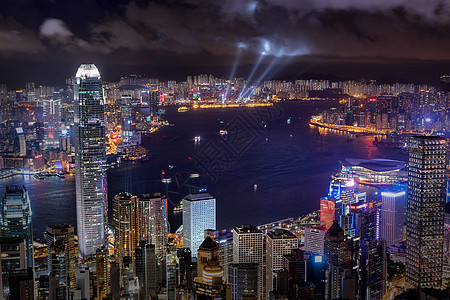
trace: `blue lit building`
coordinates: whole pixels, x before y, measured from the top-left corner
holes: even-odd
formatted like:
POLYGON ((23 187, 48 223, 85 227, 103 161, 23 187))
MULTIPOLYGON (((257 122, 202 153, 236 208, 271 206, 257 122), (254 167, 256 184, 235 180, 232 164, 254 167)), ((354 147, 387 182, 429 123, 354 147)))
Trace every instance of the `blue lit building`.
POLYGON ((216 199, 208 193, 200 193, 198 194, 190 194, 183 199, 183 246, 190 249, 193 257, 197 257, 197 250, 204 240, 204 233, 206 229, 216 229, 216 199))

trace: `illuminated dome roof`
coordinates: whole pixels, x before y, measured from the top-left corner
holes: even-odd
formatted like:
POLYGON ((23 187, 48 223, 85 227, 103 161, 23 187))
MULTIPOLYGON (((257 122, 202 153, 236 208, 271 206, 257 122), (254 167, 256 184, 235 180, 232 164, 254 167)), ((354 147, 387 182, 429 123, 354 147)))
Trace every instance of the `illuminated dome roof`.
POLYGON ((76 75, 76 77, 85 78, 100 78, 100 74, 97 68, 94 64, 82 64, 78 69, 76 75))
POLYGON ((218 265, 213 265, 209 264, 204 268, 203 273, 203 282, 209 284, 219 284, 222 282, 222 278, 224 273, 222 267, 218 265))

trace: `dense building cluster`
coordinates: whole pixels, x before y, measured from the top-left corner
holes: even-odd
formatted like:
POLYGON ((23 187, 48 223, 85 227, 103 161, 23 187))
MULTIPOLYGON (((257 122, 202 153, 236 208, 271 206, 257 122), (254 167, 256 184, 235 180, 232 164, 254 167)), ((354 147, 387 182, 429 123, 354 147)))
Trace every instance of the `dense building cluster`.
MULTIPOLYGON (((445 138, 434 136, 415 136, 410 138, 408 172, 404 177, 398 175, 404 164, 394 160, 344 160, 341 172, 333 176, 327 194, 318 201, 321 211, 307 218, 289 219, 259 226, 244 224, 229 230, 218 230, 216 223, 216 198, 202 190, 184 196, 182 202, 182 230, 170 234, 167 212, 167 196, 158 193, 139 195, 124 192, 114 196, 111 207, 107 206, 106 186, 108 111, 113 113, 120 98, 122 139, 132 145, 136 129, 136 108, 148 107, 147 121, 160 122, 162 115, 158 108, 161 102, 172 101, 164 95, 181 87, 175 82, 161 83, 156 80, 134 76, 122 78, 116 89, 112 89, 112 84, 103 86, 98 69, 93 65, 81 65, 73 81, 73 96, 72 125, 59 115, 67 101, 35 94, 34 87, 24 102, 37 102, 26 109, 33 111, 43 105, 50 105, 48 123, 43 123, 45 135, 49 136, 50 123, 59 128, 69 128, 75 132, 70 148, 74 148, 76 183, 77 229, 68 224, 48 224, 44 244, 33 243, 30 196, 26 187, 9 186, 4 190, 0 205, 0 290, 4 299, 236 299, 380 299, 394 295, 389 272, 395 266, 405 266, 392 273, 403 289, 443 289, 443 278, 449 277, 449 215, 445 211, 446 193, 447 142, 445 138), (376 183, 391 184, 377 199, 358 189, 358 184, 376 183), (108 210, 113 222, 108 226, 108 210), (145 93, 135 86, 144 86, 145 93)), ((368 100, 368 105, 381 114, 399 114, 402 106, 397 102, 405 92, 410 92, 417 87, 408 85, 380 86, 371 90, 372 83, 360 84, 361 93, 399 92, 400 96, 380 96, 374 101, 368 100)), ((28 137, 33 131, 19 123, 5 123, 17 138, 18 156, 27 157, 31 150, 53 149, 53 142, 34 145, 28 137)), ((183 85, 188 85, 187 96, 196 88, 198 98, 205 96, 203 89, 220 86, 239 97, 235 84, 210 76, 189 77, 183 85)), ((351 83, 333 83, 326 81, 299 81, 294 84, 314 90, 354 88, 351 83)), ((287 83, 265 82, 260 92, 272 90, 277 93, 289 88, 287 83)), ((434 102, 438 96, 423 106, 414 102, 426 111, 433 102, 436 109, 447 102, 434 102)), ((247 82, 243 81, 241 92, 245 95, 247 82)), ((31 129, 40 121, 34 119, 31 129)))

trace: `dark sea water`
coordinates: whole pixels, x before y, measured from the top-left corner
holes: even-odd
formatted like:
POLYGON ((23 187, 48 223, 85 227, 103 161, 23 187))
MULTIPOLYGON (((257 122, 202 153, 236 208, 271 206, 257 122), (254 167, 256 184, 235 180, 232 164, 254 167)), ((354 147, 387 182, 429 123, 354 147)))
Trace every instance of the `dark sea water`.
MULTIPOLYGON (((180 113, 175 109, 167 109, 166 118, 175 126, 166 126, 151 137, 144 139, 143 144, 149 148, 150 156, 147 162, 126 162, 108 171, 108 188, 109 204, 116 193, 126 191, 137 194, 161 192, 169 195, 169 218, 172 232, 181 225, 181 216, 172 212, 173 206, 188 192, 204 188, 217 199, 217 228, 231 228, 243 223, 260 224, 303 214, 319 209, 319 199, 327 193, 330 176, 340 169, 339 159, 348 157, 359 158, 386 158, 406 160, 407 156, 392 149, 380 149, 372 145, 373 136, 357 136, 309 126, 309 116, 337 104, 328 102, 304 103, 286 103, 278 105, 277 114, 265 118, 263 123, 254 122, 255 108, 217 109, 198 110, 180 113), (235 143, 230 136, 226 143, 221 140, 219 129, 239 128, 237 132, 245 132, 235 143), (224 153, 229 157, 212 163, 204 157, 213 155, 211 149, 219 149, 217 153, 224 153), (212 179, 208 174, 218 175, 214 170, 218 162, 222 173, 212 179), (172 179, 172 183, 166 185, 161 182, 161 176, 172 179), (200 173, 200 178, 188 179, 190 174, 200 173), (201 138, 199 143, 194 142, 195 135, 201 138), (231 143, 233 148, 227 148, 231 143)), ((32 204, 34 235, 41 237, 46 225, 64 222, 76 225, 75 190, 75 177, 70 175, 64 179, 50 177, 39 181, 30 176, 18 176, 0 181, 0 189, 10 184, 26 185, 32 204)))

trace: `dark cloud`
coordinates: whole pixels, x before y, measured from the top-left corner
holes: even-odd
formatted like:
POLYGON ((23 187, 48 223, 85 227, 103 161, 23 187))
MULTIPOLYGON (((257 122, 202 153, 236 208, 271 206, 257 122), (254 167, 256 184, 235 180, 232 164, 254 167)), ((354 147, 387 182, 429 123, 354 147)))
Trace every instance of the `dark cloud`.
POLYGON ((55 62, 68 59, 98 61, 108 64, 133 65, 155 65, 230 66, 235 60, 236 53, 241 52, 240 65, 247 65, 255 62, 262 52, 270 58, 276 57, 279 64, 297 63, 307 61, 315 63, 319 60, 323 62, 336 61, 362 63, 380 62, 385 63, 403 62, 409 60, 450 62, 450 2, 439 0, 366 0, 362 1, 346 0, 335 1, 327 0, 189 0, 147 1, 106 0, 54 1, 43 0, 38 2, 19 1, 15 2, 7 1, 0 4, 0 10, 6 17, 0 17, 0 57, 19 57, 23 53, 34 53, 29 59, 42 59, 55 62))

